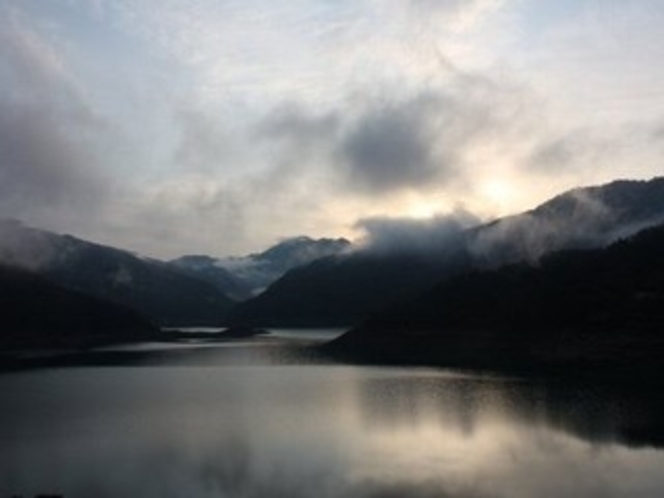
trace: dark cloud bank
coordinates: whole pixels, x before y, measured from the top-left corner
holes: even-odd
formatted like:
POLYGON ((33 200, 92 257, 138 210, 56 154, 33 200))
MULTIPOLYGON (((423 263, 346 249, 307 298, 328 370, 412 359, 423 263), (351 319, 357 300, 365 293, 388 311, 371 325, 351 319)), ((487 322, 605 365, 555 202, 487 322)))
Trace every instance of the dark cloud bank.
POLYGON ((452 74, 449 87, 444 89, 424 89, 405 96, 389 98, 365 95, 347 108, 317 114, 298 106, 292 106, 270 114, 260 128, 260 140, 288 142, 289 160, 306 160, 313 155, 324 160, 319 162, 334 170, 341 181, 342 188, 369 198, 404 190, 428 191, 472 180, 473 172, 465 158, 466 150, 481 140, 507 139, 520 122, 513 122, 523 111, 520 93, 506 87, 502 88, 487 78, 472 75, 452 74))

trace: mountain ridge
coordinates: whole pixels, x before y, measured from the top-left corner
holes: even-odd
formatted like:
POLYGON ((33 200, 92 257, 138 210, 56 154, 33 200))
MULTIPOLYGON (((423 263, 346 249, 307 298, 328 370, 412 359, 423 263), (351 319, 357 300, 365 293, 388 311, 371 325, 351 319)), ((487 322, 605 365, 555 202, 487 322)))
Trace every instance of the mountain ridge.
POLYGON ((75 237, 27 227, 20 222, 3 220, 0 224, 0 260, 6 264, 26 269, 64 287, 107 301, 134 309, 160 325, 219 325, 224 319, 234 302, 210 284, 194 278, 158 260, 138 256, 128 251, 83 240, 75 237))
POLYGON ((361 249, 291 270, 256 298, 237 305, 229 315, 229 322, 257 326, 352 326, 368 316, 401 300, 411 298, 441 280, 474 267, 493 267, 523 260, 534 262, 548 252, 568 248, 585 248, 601 246, 644 227, 664 220, 664 176, 645 181, 619 180, 598 186, 573 189, 557 196, 524 213, 503 218, 459 232, 449 237, 446 245, 438 246, 428 254, 403 248, 385 255, 361 249))
POLYGON ((343 238, 324 238, 316 239, 306 236, 297 236, 285 239, 261 252, 239 257, 216 258, 202 255, 186 255, 169 262, 184 271, 213 284, 239 301, 246 300, 258 294, 288 271, 321 258, 342 253, 350 247, 350 242, 343 238))

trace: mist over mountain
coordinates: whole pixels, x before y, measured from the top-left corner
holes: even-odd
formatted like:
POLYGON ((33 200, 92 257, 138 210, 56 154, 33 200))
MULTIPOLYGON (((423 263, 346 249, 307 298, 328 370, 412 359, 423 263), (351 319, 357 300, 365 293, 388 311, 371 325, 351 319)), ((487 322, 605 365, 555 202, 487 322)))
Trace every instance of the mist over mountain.
POLYGON ((577 189, 562 194, 530 211, 484 224, 464 210, 426 220, 371 218, 358 221, 368 236, 360 244, 353 246, 345 239, 312 239, 304 236, 288 239, 262 252, 243 257, 218 259, 208 256, 184 256, 168 263, 138 256, 129 252, 88 242, 72 237, 26 227, 15 220, 0 221, 0 263, 29 270, 59 285, 136 310, 160 325, 219 325, 223 323, 265 326, 345 326, 359 323, 392 303, 414 298, 437 283, 473 268, 494 268, 517 262, 538 263, 545 254, 562 249, 601 247, 664 220, 664 177, 648 181, 617 181, 602 186, 577 189), (235 306, 230 296, 237 300, 252 298, 235 306))
POLYGON ((308 264, 318 259, 342 253, 350 248, 350 242, 345 239, 314 239, 304 236, 286 239, 262 252, 242 257, 234 257, 217 259, 208 256, 190 255, 173 260, 170 263, 195 276, 213 284, 230 296, 239 300, 247 299, 256 295, 291 269, 308 264))
POLYGON ((537 262, 544 254, 561 249, 601 247, 664 219, 664 177, 647 181, 617 181, 602 186, 576 189, 560 195, 530 211, 469 228, 475 218, 464 212, 453 213, 450 217, 424 221, 387 220, 367 221, 370 237, 364 247, 349 253, 331 257, 291 270, 273 284, 261 295, 234 308, 230 315, 231 322, 267 326, 339 326, 355 324, 393 302, 413 297, 440 281, 471 268, 494 267, 517 261, 537 262))
POLYGON ((324 258, 290 271, 274 283, 263 293, 251 300, 237 305, 231 312, 229 319, 232 323, 269 326, 346 326, 364 318, 371 312, 381 308, 388 302, 416 293, 438 281, 444 268, 459 269, 468 266, 467 254, 453 253, 438 258, 402 253, 387 254, 359 251, 348 255, 324 258))
POLYGON ((470 231, 468 246, 478 264, 493 266, 524 260, 536 263, 545 253, 566 248, 586 248, 599 247, 635 233, 644 228, 664 221, 664 178, 656 178, 649 181, 636 181, 620 180, 601 186, 574 189, 558 196, 525 213, 500 219, 470 231))
POLYGON ((44 348, 75 348, 96 346, 112 343, 152 339, 160 330, 138 313, 130 309, 100 300, 81 293, 63 288, 29 271, 0 265, 0 318, 3 324, 0 330, 0 350, 44 348))
POLYGON ((16 221, 5 220, 0 222, 0 262, 6 265, 29 270, 61 286, 138 311, 156 323, 162 325, 221 324, 234 302, 211 284, 192 277, 163 262, 138 256, 126 251, 81 240, 68 235, 60 235, 27 227, 16 221))
POLYGON ((252 288, 249 283, 242 279, 237 277, 221 265, 219 259, 205 255, 187 255, 168 262, 171 266, 175 267, 178 271, 185 273, 195 278, 209 283, 234 300, 241 301, 252 297, 252 288))
POLYGON ((448 279, 419 297, 377 315, 332 343, 328 350, 366 361, 425 363, 460 367, 539 370, 555 369, 575 373, 578 369, 611 368, 619 375, 631 375, 637 372, 660 371, 664 342, 662 327, 664 319, 664 223, 602 249, 561 251, 544 256, 536 266, 524 262, 489 270, 476 270, 448 279))

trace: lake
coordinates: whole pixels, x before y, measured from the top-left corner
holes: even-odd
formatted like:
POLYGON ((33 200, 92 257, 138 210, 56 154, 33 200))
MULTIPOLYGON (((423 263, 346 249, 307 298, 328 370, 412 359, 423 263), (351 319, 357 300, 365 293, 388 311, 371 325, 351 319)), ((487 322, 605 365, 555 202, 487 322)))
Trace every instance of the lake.
POLYGON ((656 497, 664 491, 663 412, 657 397, 611 386, 573 386, 426 368, 387 368, 341 365, 308 355, 303 347, 335 334, 310 331, 276 331, 269 336, 219 344, 145 345, 109 349, 78 364, 0 374, 0 498, 51 493, 71 498, 140 497, 452 497, 656 497))

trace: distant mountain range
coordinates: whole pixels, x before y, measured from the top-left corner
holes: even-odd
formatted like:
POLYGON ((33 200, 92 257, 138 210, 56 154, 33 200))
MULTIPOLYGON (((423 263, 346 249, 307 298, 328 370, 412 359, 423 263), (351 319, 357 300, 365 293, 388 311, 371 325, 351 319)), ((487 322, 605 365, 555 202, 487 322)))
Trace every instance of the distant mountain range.
POLYGON ((68 235, 61 235, 26 227, 17 221, 0 221, 0 261, 7 265, 27 269, 60 286, 103 300, 133 309, 158 325, 218 325, 222 323, 234 302, 214 286, 191 276, 163 262, 138 256, 126 251, 81 240, 68 235))
POLYGON ((375 316, 327 346, 328 351, 361 361, 431 364, 459 367, 527 371, 553 371, 564 374, 605 370, 610 367, 612 373, 622 377, 644 372, 661 372, 664 346, 664 223, 602 249, 561 251, 543 257, 536 266, 525 263, 514 264, 491 270, 476 270, 448 279, 422 295, 375 316))
POLYGON ((317 260, 307 265, 294 268, 256 297, 235 307, 229 317, 231 323, 267 326, 340 326, 358 324, 367 317, 396 302, 414 297, 440 281, 473 268, 495 267, 518 261, 536 262, 546 253, 562 249, 600 247, 664 220, 664 177, 647 181, 618 181, 597 187, 575 189, 558 196, 530 211, 469 229, 447 238, 445 244, 434 246, 429 252, 405 247, 390 251, 376 251, 369 247, 317 260))
POLYGON ((253 297, 252 288, 250 284, 241 278, 237 277, 230 271, 221 265, 221 260, 212 256, 204 255, 186 255, 170 261, 167 263, 179 272, 185 273, 194 278, 206 282, 236 301, 242 301, 253 297))
MULTIPOLYGON (((6 322, 16 324, 15 331, 34 329, 36 337, 48 328, 49 320, 28 319, 25 309, 44 310, 44 317, 51 316, 54 331, 70 325, 74 336, 84 329, 80 322, 68 322, 54 311, 60 308, 85 317, 91 331, 97 318, 110 325, 126 322, 126 330, 145 331, 147 321, 158 326, 212 325, 285 326, 342 326, 369 323, 357 330, 376 330, 394 321, 395 337, 401 338, 402 325, 417 316, 424 330, 430 327, 450 333, 446 323, 430 321, 438 305, 452 306, 457 291, 464 295, 464 282, 477 278, 479 283, 468 284, 468 301, 459 300, 459 307, 497 319, 503 319, 487 300, 472 301, 478 288, 499 302, 503 292, 507 309, 521 310, 514 302, 529 303, 522 311, 536 310, 552 324, 568 325, 555 319, 569 317, 574 304, 560 302, 566 307, 559 318, 533 297, 561 287, 548 269, 553 268, 572 279, 585 273, 575 270, 578 260, 591 269, 593 261, 617 254, 618 248, 568 259, 566 251, 555 257, 548 255, 560 250, 600 248, 664 221, 664 177, 646 181, 618 181, 603 186, 571 190, 528 212, 467 229, 449 230, 432 245, 405 243, 388 248, 372 245, 353 247, 344 239, 313 239, 301 237, 286 240, 263 252, 239 258, 220 259, 207 256, 186 256, 170 262, 141 257, 130 252, 24 226, 18 221, 0 220, 0 292, 4 292, 6 322), (24 299, 11 305, 12 289, 19 285, 24 299), (518 289, 528 289, 533 293, 521 297, 518 289), (257 293, 255 297, 236 305, 235 299, 244 299, 257 293), (454 291, 439 290, 446 285, 456 286, 454 291), (11 306, 26 313, 12 315, 11 306), (494 276, 498 281, 495 288, 488 284, 494 276), (566 260, 560 268, 550 261, 566 260), (421 299, 430 304, 411 305, 421 299), (435 294, 425 294, 437 284, 435 294), (510 278, 519 284, 509 288, 510 278), (532 282, 544 282, 541 290, 532 282), (510 270, 499 269, 510 264, 510 270)), ((630 261, 616 260, 617 267, 632 268, 636 264, 630 261)), ((596 300, 599 290, 592 288, 584 299, 596 300)), ((569 282, 569 289, 582 288, 583 279, 569 282)), ((609 315, 613 324, 632 315, 609 315)), ((98 330, 103 337, 111 329, 100 323, 98 330)), ((373 337, 370 332, 350 337, 373 337)), ((651 261, 654 274, 659 271, 655 261, 651 261)), ((599 276, 588 273, 589 283, 599 276)), ((579 315, 583 325, 591 319, 579 315)), ((645 291, 644 303, 653 297, 645 291)), ((525 324, 534 326, 535 318, 525 324)))
POLYGON ((314 239, 303 237, 288 239, 263 252, 243 257, 219 259, 208 256, 186 256, 170 262, 147 258, 122 250, 85 241, 77 238, 28 227, 16 220, 0 220, 0 265, 28 271, 60 287, 135 310, 157 326, 184 326, 199 325, 222 326, 236 299, 246 299, 297 265, 309 263, 319 257, 343 252, 351 244, 344 239, 314 239))
POLYGON ((244 257, 214 258, 202 255, 190 255, 181 257, 170 262, 177 267, 193 276, 209 282, 236 300, 245 300, 255 296, 290 270, 310 263, 318 259, 343 253, 349 249, 351 243, 345 239, 314 239, 304 236, 284 240, 263 252, 249 255, 244 257))

